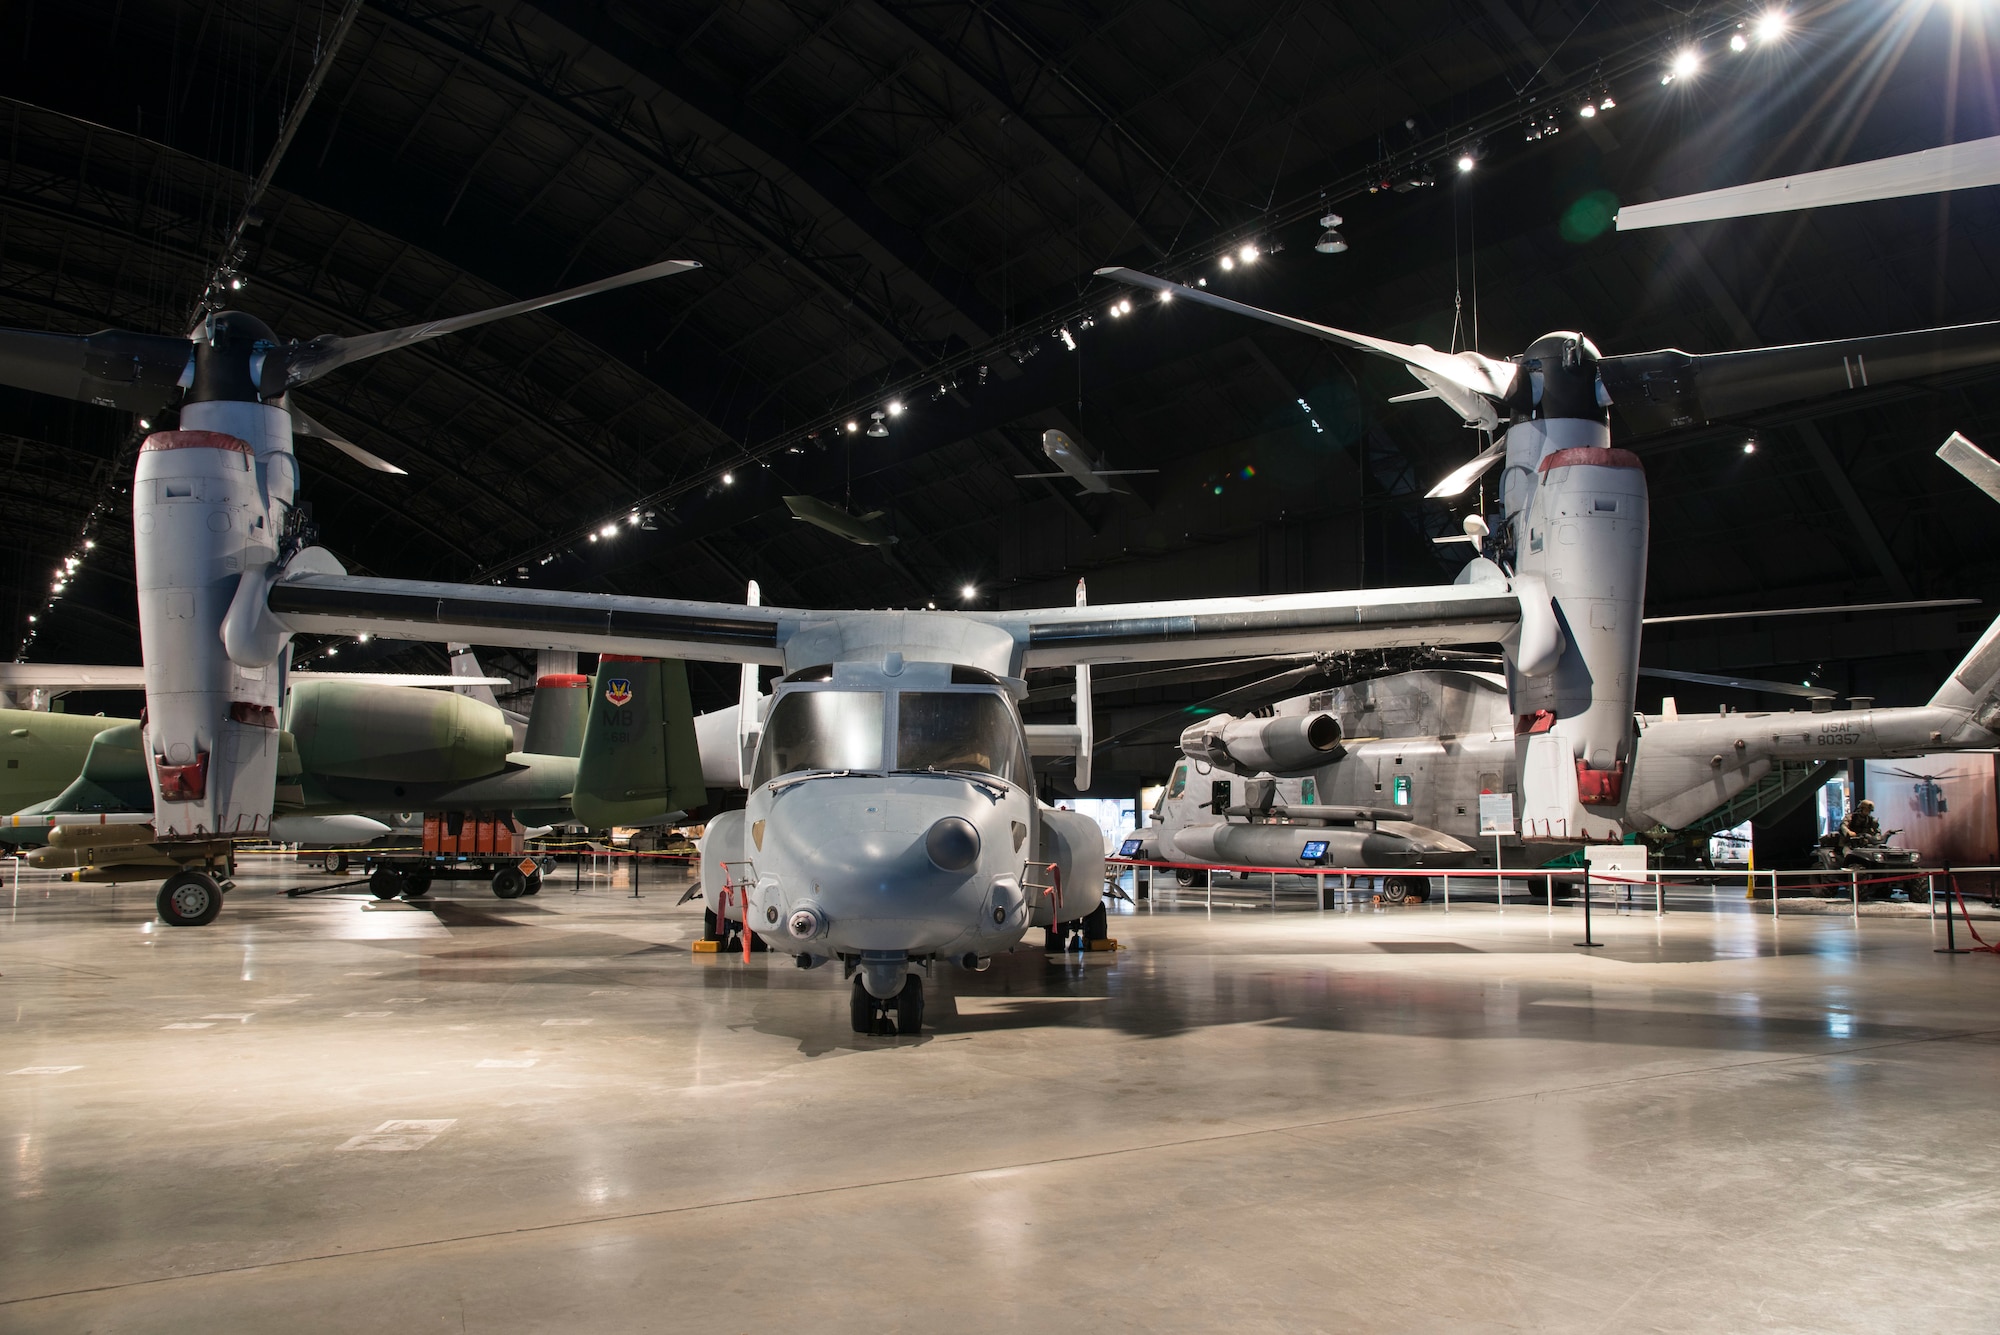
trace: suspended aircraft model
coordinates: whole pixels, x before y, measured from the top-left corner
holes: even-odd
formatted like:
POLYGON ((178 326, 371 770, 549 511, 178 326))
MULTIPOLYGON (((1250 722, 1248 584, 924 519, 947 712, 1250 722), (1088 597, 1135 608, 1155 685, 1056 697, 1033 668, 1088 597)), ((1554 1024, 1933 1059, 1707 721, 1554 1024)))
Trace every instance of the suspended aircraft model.
POLYGON ((1058 466, 1059 472, 1016 474, 1017 479, 1048 479, 1066 477, 1077 482, 1085 494, 1107 494, 1123 490, 1103 480, 1110 477, 1155 474, 1159 469, 1106 469, 1083 447, 1061 430, 1049 429, 1042 434, 1042 451, 1058 466))
POLYGON ((841 507, 809 495, 786 495, 783 500, 795 519, 811 524, 855 544, 883 548, 896 543, 898 539, 883 522, 886 512, 878 510, 856 515, 841 507))

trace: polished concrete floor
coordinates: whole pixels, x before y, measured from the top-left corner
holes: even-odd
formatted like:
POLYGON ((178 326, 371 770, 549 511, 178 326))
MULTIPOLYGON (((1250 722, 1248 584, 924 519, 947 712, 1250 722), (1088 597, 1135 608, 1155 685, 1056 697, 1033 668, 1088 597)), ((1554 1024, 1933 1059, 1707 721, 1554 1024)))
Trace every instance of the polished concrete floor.
POLYGON ((462 882, 432 911, 372 911, 350 893, 287 900, 274 890, 313 882, 280 865, 242 877, 221 921, 204 930, 157 926, 147 890, 54 886, 29 874, 12 908, 1 887, 0 1331, 46 1331, 953 1331, 1993 1331, 2000 1328, 2000 957, 1937 955, 1930 923, 1691 914, 1596 917, 1603 950, 1582 952, 1573 911, 1163 912, 1113 920, 1125 950, 1057 963, 1023 950, 978 976, 941 969, 931 984, 930 1031, 911 1039, 853 1036, 837 972, 690 955, 700 905, 675 906, 679 883, 562 885, 511 903, 462 882))

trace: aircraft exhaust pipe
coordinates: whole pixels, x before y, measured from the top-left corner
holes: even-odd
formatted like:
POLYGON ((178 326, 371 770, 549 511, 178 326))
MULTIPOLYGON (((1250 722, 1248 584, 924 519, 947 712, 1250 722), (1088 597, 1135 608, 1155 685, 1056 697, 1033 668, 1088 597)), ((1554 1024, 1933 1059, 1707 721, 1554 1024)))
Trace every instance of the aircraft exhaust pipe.
POLYGON ((1204 762, 1222 770, 1247 776, 1263 773, 1282 776, 1312 771, 1345 755, 1340 722, 1332 713, 1319 713, 1259 719, 1217 715, 1187 728, 1181 736, 1181 749, 1188 758, 1204 762))

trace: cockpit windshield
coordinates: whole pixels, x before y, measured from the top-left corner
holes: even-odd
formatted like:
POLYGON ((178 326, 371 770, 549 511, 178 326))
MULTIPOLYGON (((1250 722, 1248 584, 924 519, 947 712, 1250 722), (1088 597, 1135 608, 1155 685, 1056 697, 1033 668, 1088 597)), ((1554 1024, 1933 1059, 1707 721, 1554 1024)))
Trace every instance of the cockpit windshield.
POLYGON ((999 695, 982 692, 939 692, 907 691, 898 694, 897 770, 957 770, 989 774, 1027 787, 1030 775, 1013 712, 999 695))
POLYGON ((766 722, 752 781, 753 789, 781 775, 806 770, 882 770, 884 698, 880 692, 837 690, 807 690, 787 692, 776 702, 766 722))

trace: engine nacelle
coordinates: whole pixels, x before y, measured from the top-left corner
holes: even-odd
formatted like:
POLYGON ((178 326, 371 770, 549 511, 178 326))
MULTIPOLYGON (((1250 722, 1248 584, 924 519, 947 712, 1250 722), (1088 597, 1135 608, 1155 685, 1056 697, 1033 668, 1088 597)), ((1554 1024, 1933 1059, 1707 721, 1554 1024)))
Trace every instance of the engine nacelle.
POLYGON ((417 784, 468 781, 501 771, 513 746, 512 728, 499 710, 465 696, 441 691, 317 680, 291 683, 287 719, 302 768, 308 775, 417 784))
POLYGON ((1030 924, 1047 927, 1058 921, 1074 921, 1088 915, 1101 904, 1104 881, 1104 836, 1095 819, 1078 812, 1045 807, 1040 812, 1041 836, 1038 861, 1027 869, 1034 888, 1027 888, 1030 924), (1056 875, 1049 876, 1051 863, 1056 875))
POLYGON ((1189 758, 1227 772, 1248 776, 1267 774, 1284 777, 1312 771, 1345 755, 1339 718, 1323 712, 1270 718, 1240 718, 1219 714, 1187 728, 1180 739, 1181 750, 1189 758))

